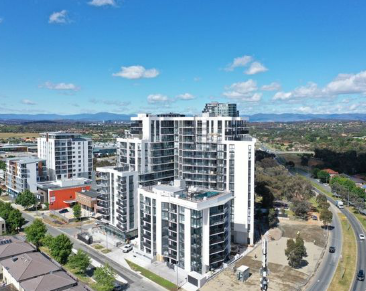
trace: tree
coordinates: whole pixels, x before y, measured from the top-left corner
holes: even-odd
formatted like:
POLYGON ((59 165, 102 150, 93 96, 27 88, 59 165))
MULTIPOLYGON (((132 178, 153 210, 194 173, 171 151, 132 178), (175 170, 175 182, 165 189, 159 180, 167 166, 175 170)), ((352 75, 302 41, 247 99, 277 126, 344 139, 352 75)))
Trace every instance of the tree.
POLYGON ((36 199, 35 195, 27 189, 18 195, 15 201, 15 203, 20 205, 24 207, 24 208, 28 208, 35 205, 37 200, 36 199))
POLYGON ((54 237, 51 244, 51 254, 53 258, 57 261, 62 264, 66 264, 69 257, 72 251, 72 248, 73 244, 67 236, 63 234, 54 237))
POLYGON ((98 288, 96 289, 103 291, 109 291, 113 290, 114 286, 115 278, 115 273, 111 267, 107 264, 106 264, 102 267, 97 267, 94 273, 94 277, 97 283, 98 288))
POLYGON ((77 204, 73 206, 73 212, 74 216, 78 221, 81 217, 81 205, 79 204, 77 204))
POLYGON ((7 223, 7 230, 8 232, 13 234, 19 232, 20 228, 25 224, 25 220, 22 216, 22 213, 17 209, 13 209, 11 210, 6 223, 7 223))
POLYGON ((276 227, 279 221, 276 213, 276 210, 272 208, 272 209, 269 210, 268 219, 269 227, 271 228, 276 227))
POLYGON ((86 270, 90 264, 91 262, 91 260, 87 253, 86 253, 80 249, 79 249, 76 254, 70 257, 68 263, 71 268, 75 270, 76 270, 77 273, 81 274, 85 274, 86 270))
POLYGON ((287 243, 287 247, 285 251, 285 255, 286 255, 288 260, 289 266, 294 267, 292 268, 297 268, 301 267, 301 265, 303 258, 307 256, 307 254, 303 239, 298 235, 295 240, 291 239, 288 239, 287 243))
POLYGON ((297 216, 303 219, 307 219, 307 215, 310 210, 310 203, 306 201, 296 200, 294 200, 290 208, 294 212, 295 216, 297 216))
POLYGON ((5 173, 6 169, 6 162, 1 160, 0 161, 0 169, 4 171, 5 173))
POLYGON ((319 171, 317 174, 317 178, 323 183, 328 183, 330 181, 330 177, 329 173, 323 170, 319 171))
POLYGON ((322 194, 318 194, 316 197, 316 202, 319 204, 327 202, 327 200, 326 196, 322 194))
POLYGON ((27 240, 35 245, 37 249, 41 246, 42 241, 45 237, 47 230, 46 225, 39 219, 35 219, 31 225, 25 228, 26 238, 27 240))
POLYGON ((318 168, 314 168, 312 171, 312 177, 314 178, 318 178, 318 172, 321 170, 318 168))
POLYGON ((323 221, 324 226, 326 226, 330 224, 332 222, 333 214, 329 209, 323 208, 320 213, 320 220, 323 221))
POLYGON ((291 168, 294 168, 295 167, 295 163, 292 161, 288 161, 288 163, 287 161, 285 165, 291 168))
POLYGON ((53 236, 49 234, 46 234, 44 238, 42 240, 42 245, 48 247, 50 250, 53 240, 53 236))

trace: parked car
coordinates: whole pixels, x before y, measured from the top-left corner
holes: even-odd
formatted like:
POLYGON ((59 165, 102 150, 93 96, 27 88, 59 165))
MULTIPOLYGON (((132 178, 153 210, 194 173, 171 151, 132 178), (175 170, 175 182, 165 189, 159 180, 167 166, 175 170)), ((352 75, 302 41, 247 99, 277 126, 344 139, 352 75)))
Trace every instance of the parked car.
POLYGON ((335 247, 331 246, 330 248, 329 246, 329 253, 335 253, 335 249, 336 251, 335 247))
POLYGON ((127 244, 123 246, 122 249, 123 253, 127 253, 133 249, 132 245, 128 244, 127 244))
POLYGON ((365 240, 365 235, 363 234, 359 234, 359 239, 361 240, 365 240))
POLYGON ((362 281, 364 281, 365 277, 364 271, 362 269, 358 271, 357 276, 357 280, 362 281))
POLYGON ((318 217, 315 215, 313 215, 312 218, 312 220, 318 220, 318 217))
POLYGON ((65 213, 69 212, 69 210, 65 208, 66 209, 63 209, 59 210, 59 213, 62 213, 60 214, 65 213))

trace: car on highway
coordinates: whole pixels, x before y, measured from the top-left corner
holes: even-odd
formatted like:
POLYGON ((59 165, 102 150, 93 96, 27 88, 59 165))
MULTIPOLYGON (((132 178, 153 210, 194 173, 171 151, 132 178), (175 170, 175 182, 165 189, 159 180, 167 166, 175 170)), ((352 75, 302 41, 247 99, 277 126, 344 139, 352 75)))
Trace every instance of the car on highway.
POLYGON ((123 253, 127 253, 131 251, 133 249, 132 245, 128 244, 127 244, 123 246, 122 249, 123 253))
POLYGON ((336 250, 334 246, 330 246, 332 247, 329 247, 329 253, 335 253, 335 249, 336 250))
POLYGON ((359 234, 359 239, 361 240, 365 240, 365 235, 363 234, 359 234))
POLYGON ((358 271, 357 276, 357 280, 362 281, 364 281, 365 277, 364 271, 362 269, 358 271))

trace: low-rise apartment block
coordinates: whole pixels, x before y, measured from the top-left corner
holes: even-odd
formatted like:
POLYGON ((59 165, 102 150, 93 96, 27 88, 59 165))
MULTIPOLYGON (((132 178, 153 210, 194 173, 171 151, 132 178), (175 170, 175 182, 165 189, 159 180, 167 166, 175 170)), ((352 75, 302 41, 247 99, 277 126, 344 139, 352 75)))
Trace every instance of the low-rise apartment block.
POLYGON ((12 198, 16 198, 18 194, 28 189, 34 194, 37 190, 37 183, 47 180, 46 160, 32 157, 22 157, 20 158, 10 158, 6 160, 6 166, 5 181, 8 193, 12 198))

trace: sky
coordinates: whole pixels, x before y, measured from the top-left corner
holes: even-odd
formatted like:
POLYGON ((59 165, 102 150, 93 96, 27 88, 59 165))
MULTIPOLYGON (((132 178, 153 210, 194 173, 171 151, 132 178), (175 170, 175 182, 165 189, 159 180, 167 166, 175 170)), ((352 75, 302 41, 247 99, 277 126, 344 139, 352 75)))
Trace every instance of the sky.
POLYGON ((268 0, 72 0, 0 0, 0 113, 46 113, 69 114, 107 112, 122 114, 173 112, 196 114, 201 111, 205 103, 213 101, 237 103, 242 115, 261 113, 366 113, 366 1, 314 0, 301 1, 287 0, 274 1, 268 0))

